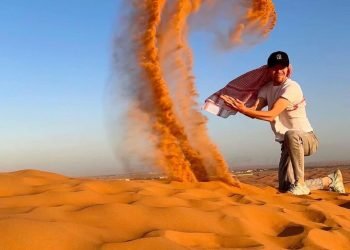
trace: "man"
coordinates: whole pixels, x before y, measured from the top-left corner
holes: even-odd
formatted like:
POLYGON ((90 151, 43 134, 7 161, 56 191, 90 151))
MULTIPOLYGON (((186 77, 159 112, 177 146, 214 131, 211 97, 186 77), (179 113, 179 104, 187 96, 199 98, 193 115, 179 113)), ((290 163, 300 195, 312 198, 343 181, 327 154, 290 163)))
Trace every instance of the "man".
POLYGON ((281 144, 281 155, 278 174, 279 184, 279 189, 283 192, 287 191, 295 195, 307 195, 312 190, 328 188, 339 193, 345 193, 341 172, 338 170, 326 177, 304 181, 304 156, 308 156, 316 152, 318 147, 318 140, 308 119, 306 113, 304 97, 301 88, 299 84, 289 78, 291 68, 287 52, 278 51, 271 54, 268 59, 267 66, 271 81, 261 88, 259 92, 256 104, 252 107, 248 108, 240 101, 227 95, 220 96, 227 104, 231 106, 239 112, 249 117, 258 119, 270 122, 273 131, 275 135, 275 140, 281 144), (269 106, 267 111, 261 111, 265 106, 269 106))

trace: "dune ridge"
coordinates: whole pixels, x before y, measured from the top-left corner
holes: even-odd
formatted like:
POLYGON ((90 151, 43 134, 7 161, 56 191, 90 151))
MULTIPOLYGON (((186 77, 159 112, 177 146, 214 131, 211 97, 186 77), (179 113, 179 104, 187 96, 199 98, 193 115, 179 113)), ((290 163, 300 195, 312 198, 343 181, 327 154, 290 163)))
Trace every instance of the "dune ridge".
POLYGON ((242 188, 233 187, 221 182, 186 183, 152 180, 101 180, 85 178, 70 178, 57 174, 34 170, 24 170, 15 172, 0 174, 0 249, 101 249, 105 250, 116 249, 234 249, 238 248, 261 249, 346 249, 350 242, 350 199, 347 194, 343 195, 325 191, 315 191, 309 196, 296 197, 286 194, 280 194, 272 186, 258 187, 242 183, 242 188))

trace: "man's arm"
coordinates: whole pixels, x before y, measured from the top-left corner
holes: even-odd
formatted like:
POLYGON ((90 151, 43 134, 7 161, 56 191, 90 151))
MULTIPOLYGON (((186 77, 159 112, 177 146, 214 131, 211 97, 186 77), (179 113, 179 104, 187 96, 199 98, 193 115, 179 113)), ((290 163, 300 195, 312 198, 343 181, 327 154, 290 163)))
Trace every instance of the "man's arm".
MULTIPOLYGON (((267 104, 266 100, 264 98, 260 97, 256 100, 256 101, 254 105, 248 109, 255 110, 259 110, 259 111, 263 109, 267 104)), ((255 119, 255 117, 253 117, 247 114, 247 116, 253 119, 255 119)))
POLYGON ((251 107, 251 109, 256 110, 261 110, 267 105, 267 101, 264 98, 260 97, 259 97, 253 107, 251 107))
POLYGON ((256 110, 249 108, 246 107, 243 102, 240 101, 231 97, 224 95, 226 96, 221 96, 221 97, 226 103, 230 105, 234 108, 239 112, 249 117, 258 119, 270 122, 274 121, 275 117, 276 117, 289 106, 289 101, 286 99, 281 97, 275 102, 271 110, 267 111, 262 111, 257 108, 262 108, 263 103, 263 101, 261 105, 257 104, 256 110))

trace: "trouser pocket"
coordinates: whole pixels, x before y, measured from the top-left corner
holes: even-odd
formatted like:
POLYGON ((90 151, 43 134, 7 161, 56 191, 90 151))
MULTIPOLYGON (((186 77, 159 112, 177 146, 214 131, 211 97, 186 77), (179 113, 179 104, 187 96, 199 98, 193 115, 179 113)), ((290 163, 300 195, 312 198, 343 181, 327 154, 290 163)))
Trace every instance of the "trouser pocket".
POLYGON ((304 142, 304 145, 307 144, 308 148, 306 148, 304 147, 305 156, 309 156, 313 154, 317 151, 319 142, 315 134, 313 133, 308 133, 307 139, 307 143, 304 142))

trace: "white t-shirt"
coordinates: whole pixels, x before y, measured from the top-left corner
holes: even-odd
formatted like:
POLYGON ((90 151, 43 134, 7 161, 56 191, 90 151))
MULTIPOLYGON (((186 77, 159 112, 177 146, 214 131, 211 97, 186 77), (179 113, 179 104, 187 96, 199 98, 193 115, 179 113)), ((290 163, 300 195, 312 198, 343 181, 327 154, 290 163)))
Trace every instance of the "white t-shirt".
POLYGON ((286 99, 291 103, 280 115, 276 117, 274 121, 270 123, 272 129, 275 134, 275 140, 281 142, 284 140, 284 134, 289 130, 300 130, 305 132, 309 132, 314 131, 308 119, 306 114, 305 103, 302 91, 300 85, 296 82, 288 78, 282 85, 274 86, 272 81, 265 85, 259 92, 258 97, 264 98, 267 102, 269 111, 271 110, 275 102, 281 97, 286 99))

